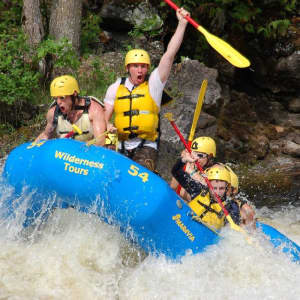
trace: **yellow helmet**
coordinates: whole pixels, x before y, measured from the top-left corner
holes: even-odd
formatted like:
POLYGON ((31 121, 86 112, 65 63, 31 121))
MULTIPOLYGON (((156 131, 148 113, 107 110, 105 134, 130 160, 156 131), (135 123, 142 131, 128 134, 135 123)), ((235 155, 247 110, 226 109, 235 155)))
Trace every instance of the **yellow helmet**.
POLYGON ((225 165, 225 168, 227 168, 230 174, 231 180, 231 185, 234 189, 238 190, 239 186, 239 181, 238 177, 234 171, 233 173, 233 170, 227 165, 225 165))
POLYGON ((231 179, 229 170, 226 169, 223 165, 217 164, 205 170, 208 180, 221 180, 226 182, 229 184, 231 184, 231 179))
POLYGON ((194 139, 192 143, 191 148, 192 151, 205 153, 214 157, 216 156, 216 144, 214 140, 212 138, 208 137, 199 137, 195 139, 194 139))
POLYGON ((50 93, 52 97, 63 96, 74 95, 72 94, 76 91, 78 94, 80 91, 77 80, 73 77, 69 75, 64 75, 54 79, 51 83, 50 88, 50 93))
POLYGON ((150 57, 147 51, 146 51, 142 49, 134 49, 129 51, 128 51, 125 58, 125 68, 126 68, 128 64, 135 63, 141 63, 148 64, 150 69, 151 64, 150 57))

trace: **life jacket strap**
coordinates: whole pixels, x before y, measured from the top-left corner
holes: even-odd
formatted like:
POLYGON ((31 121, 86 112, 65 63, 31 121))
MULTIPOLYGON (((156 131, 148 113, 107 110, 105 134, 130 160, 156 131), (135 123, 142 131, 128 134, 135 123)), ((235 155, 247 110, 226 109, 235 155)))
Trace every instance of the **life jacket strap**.
POLYGON ((128 116, 132 117, 133 116, 141 114, 140 113, 140 111, 138 110, 130 110, 132 111, 127 111, 123 113, 124 116, 128 116))
POLYGON ((123 128, 125 132, 126 131, 138 130, 139 126, 131 126, 129 127, 123 128))
POLYGON ((205 211, 198 217, 202 218, 209 212, 216 214, 219 217, 217 218, 222 218, 223 215, 223 211, 218 212, 211 207, 212 202, 210 205, 207 205, 198 200, 197 199, 197 203, 206 209, 206 211, 205 211))
POLYGON ((140 98, 146 96, 143 94, 128 94, 130 95, 120 96, 122 97, 117 97, 117 100, 131 99, 140 98))
MULTIPOLYGON (((58 118, 59 116, 63 116, 64 119, 67 119, 67 116, 61 112, 61 111, 57 103, 54 103, 50 106, 56 105, 53 118, 53 122, 52 123, 54 128, 56 128, 58 123, 58 118)), ((75 110, 84 110, 83 114, 84 113, 88 113, 88 110, 91 103, 91 98, 87 96, 88 97, 82 97, 85 101, 85 105, 79 106, 79 105, 74 107, 75 110)))

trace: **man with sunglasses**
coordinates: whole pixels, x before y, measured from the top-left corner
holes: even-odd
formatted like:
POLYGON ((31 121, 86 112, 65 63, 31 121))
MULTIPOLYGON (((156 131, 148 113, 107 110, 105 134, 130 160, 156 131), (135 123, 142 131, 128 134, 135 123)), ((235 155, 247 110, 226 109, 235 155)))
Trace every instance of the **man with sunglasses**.
MULTIPOLYGON (((199 137, 194 139, 191 145, 192 155, 204 170, 214 164, 214 159, 216 156, 216 144, 214 140, 210 137, 199 137)), ((190 174, 193 179, 198 181, 202 184, 206 183, 205 182, 194 161, 192 162, 186 162, 184 166, 185 171, 190 174)), ((173 188, 185 201, 189 202, 191 199, 190 195, 185 190, 178 182, 173 176, 170 183, 171 188, 173 188)), ((187 150, 182 151, 182 156, 187 154, 187 150)))
POLYGON ((105 137, 106 125, 103 105, 99 100, 92 96, 86 97, 82 97, 79 95, 80 91, 77 80, 73 77, 68 75, 64 75, 54 79, 51 83, 50 88, 50 93, 54 100, 49 109, 46 116, 47 124, 44 131, 37 137, 36 141, 44 139, 49 139, 54 137, 56 132, 57 137, 62 138, 67 137, 71 137, 77 140, 83 141, 87 141, 96 137, 96 145, 103 146, 105 143, 105 137))

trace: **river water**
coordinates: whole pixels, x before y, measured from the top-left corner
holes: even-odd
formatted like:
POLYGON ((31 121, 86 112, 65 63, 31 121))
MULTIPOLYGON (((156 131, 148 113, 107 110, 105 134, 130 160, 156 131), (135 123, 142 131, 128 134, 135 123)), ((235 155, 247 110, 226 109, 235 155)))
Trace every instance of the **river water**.
MULTIPOLYGON (((226 228, 221 232, 224 237, 217 245, 209 247, 205 253, 185 256, 180 263, 169 261, 164 257, 147 255, 124 239, 117 228, 103 223, 96 215, 79 213, 74 209, 56 209, 46 223, 26 231, 22 230, 22 215, 11 221, 0 219, 0 299, 38 299, 42 300, 55 299, 111 299, 115 300, 150 299, 209 299, 213 300, 240 299, 283 299, 300 300, 300 264, 291 262, 287 256, 274 250, 265 240, 257 244, 249 244, 241 234, 226 228)), ((266 222, 275 227, 300 245, 300 207, 288 205, 271 209, 266 207, 256 208, 256 214, 266 222)), ((11 188, 0 181, 0 207, 11 192, 11 188)))

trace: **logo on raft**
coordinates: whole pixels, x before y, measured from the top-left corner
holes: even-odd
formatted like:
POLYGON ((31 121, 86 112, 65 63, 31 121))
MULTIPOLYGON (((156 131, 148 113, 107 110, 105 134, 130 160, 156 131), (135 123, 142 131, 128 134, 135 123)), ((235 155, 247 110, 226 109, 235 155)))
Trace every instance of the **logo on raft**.
POLYGON ((68 153, 61 152, 56 150, 55 154, 55 158, 57 159, 64 160, 64 166, 65 164, 64 170, 67 171, 81 175, 88 175, 89 170, 71 165, 71 163, 77 164, 81 166, 81 165, 91 167, 102 169, 104 165, 105 164, 80 158, 75 156, 68 153))
POLYGON ((180 216, 182 215, 178 214, 174 216, 172 216, 172 218, 178 226, 184 233, 192 242, 195 240, 195 237, 190 231, 182 222, 180 218, 182 217, 180 216))

